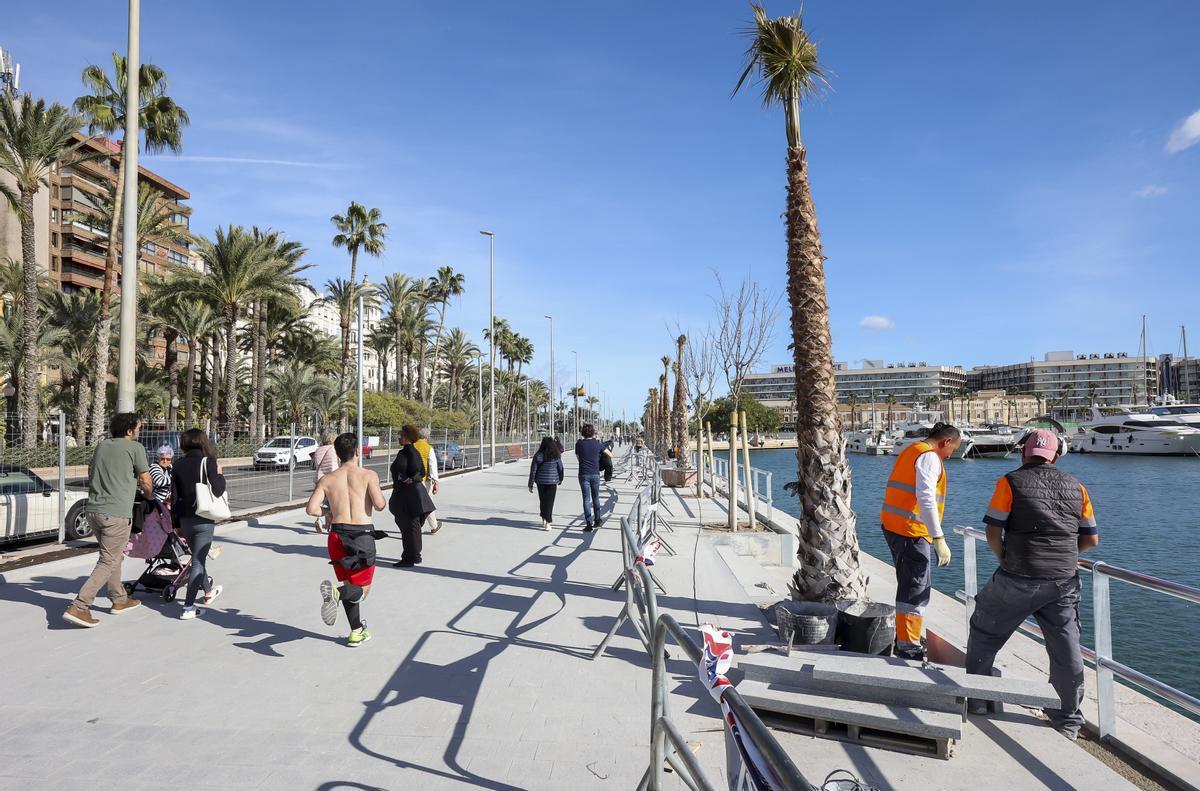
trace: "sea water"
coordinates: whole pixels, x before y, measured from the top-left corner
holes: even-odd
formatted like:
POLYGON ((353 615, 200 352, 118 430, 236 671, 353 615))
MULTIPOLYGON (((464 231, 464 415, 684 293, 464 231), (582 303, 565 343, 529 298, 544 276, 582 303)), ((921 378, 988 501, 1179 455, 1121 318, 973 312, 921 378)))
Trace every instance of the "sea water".
MULTIPOLYGON (((1088 558, 1189 585, 1200 586, 1200 457, 1115 457, 1070 454, 1058 461, 1061 468, 1078 478, 1088 490, 1094 506, 1101 539, 1100 546, 1085 554, 1088 558)), ((1195 696, 1200 696, 1200 671, 1194 654, 1200 641, 1200 606, 1111 579, 1110 583, 1114 659, 1195 696)), ((947 462, 948 486, 944 521, 954 560, 947 568, 933 568, 934 587, 950 596, 965 587, 962 559, 963 537, 952 533, 951 526, 964 525, 983 528, 982 518, 998 478, 1019 465, 1019 458, 951 461, 947 462)), ((896 457, 849 454, 853 476, 853 506, 857 516, 857 533, 861 550, 890 563, 890 556, 878 522, 885 484, 896 457)), ((799 502, 782 488, 796 477, 795 450, 752 450, 750 465, 773 473, 774 506, 797 516, 799 502)), ((1092 648, 1091 574, 1082 573, 1083 602, 1081 612, 1085 644, 1092 648)), ((983 587, 997 566, 985 541, 976 544, 979 585, 983 587)))

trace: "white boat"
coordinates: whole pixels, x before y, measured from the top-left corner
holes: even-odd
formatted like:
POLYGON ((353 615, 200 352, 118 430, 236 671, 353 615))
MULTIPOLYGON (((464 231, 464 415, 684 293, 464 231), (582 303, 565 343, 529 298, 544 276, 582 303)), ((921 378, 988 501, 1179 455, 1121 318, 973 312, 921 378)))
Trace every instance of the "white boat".
POLYGON ((845 434, 847 452, 858 453, 869 455, 886 455, 891 452, 892 442, 885 432, 880 431, 850 431, 845 434))
POLYGON ((1200 429, 1200 404, 1177 403, 1172 400, 1164 404, 1150 407, 1149 412, 1158 417, 1165 419, 1173 420, 1192 428, 1200 429))
POLYGON ((960 426, 965 445, 969 439, 970 446, 964 457, 969 458, 1005 458, 1012 454, 1017 445, 1017 436, 1009 427, 993 427, 983 428, 971 426, 960 426))
MULTIPOLYGON (((931 423, 918 422, 902 424, 893 434, 893 447, 890 453, 897 455, 910 445, 928 437, 933 427, 931 423)), ((959 447, 951 457, 956 459, 969 458, 973 445, 973 438, 963 434, 959 447)))
POLYGON ((1200 429, 1177 419, 1180 415, 1165 416, 1146 411, 1134 412, 1122 408, 1116 411, 1092 407, 1092 418, 1082 425, 1071 439, 1071 451, 1078 453, 1098 453, 1114 455, 1200 455, 1200 429))

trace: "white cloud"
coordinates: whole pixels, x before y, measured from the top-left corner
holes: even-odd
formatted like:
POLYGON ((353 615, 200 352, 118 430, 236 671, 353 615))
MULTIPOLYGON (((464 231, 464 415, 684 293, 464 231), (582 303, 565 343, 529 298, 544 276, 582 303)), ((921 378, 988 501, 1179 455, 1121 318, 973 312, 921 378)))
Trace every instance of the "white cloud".
POLYGON ((168 155, 154 156, 142 156, 143 160, 181 161, 259 165, 312 168, 335 168, 340 166, 335 163, 271 159, 217 156, 185 155, 176 156, 168 155))
POLYGON ((1174 154, 1184 150, 1200 142, 1200 109, 1188 116, 1170 135, 1166 145, 1167 153, 1174 154))
POLYGON ((1145 186, 1134 192, 1134 196, 1141 198, 1149 198, 1158 197, 1167 194, 1169 190, 1166 186, 1150 184, 1145 186))
POLYGON ((860 328, 875 332, 891 331, 895 328, 895 323, 891 318, 880 315, 869 315, 860 320, 859 324, 860 328))

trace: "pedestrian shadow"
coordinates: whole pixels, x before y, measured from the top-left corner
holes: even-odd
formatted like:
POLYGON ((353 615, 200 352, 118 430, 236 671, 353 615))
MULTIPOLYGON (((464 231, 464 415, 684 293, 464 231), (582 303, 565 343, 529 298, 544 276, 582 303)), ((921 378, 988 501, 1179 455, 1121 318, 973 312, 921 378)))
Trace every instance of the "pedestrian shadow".
POLYGON ((261 529, 280 530, 302 535, 315 532, 309 528, 268 522, 264 522, 257 518, 251 518, 245 521, 248 526, 261 529))
MULTIPOLYGON (((62 619, 62 615, 87 578, 83 576, 73 579, 58 577, 35 577, 24 583, 9 582, 0 574, 0 601, 7 601, 29 605, 43 610, 48 630, 71 630, 79 628, 68 623, 62 619), (62 594, 70 595, 65 599, 62 594)), ((103 600, 103 588, 98 600, 103 600)))
MULTIPOLYGON (((329 557, 327 549, 324 545, 317 546, 309 544, 283 544, 271 542, 255 541, 246 541, 226 536, 221 536, 214 540, 214 544, 229 544, 258 549, 265 549, 283 555, 296 555, 320 558, 327 561, 329 557)), ((311 531, 299 531, 303 533, 311 531)))
POLYGON ((439 523, 469 526, 491 526, 508 527, 529 530, 542 530, 540 524, 535 522, 535 516, 530 516, 528 520, 513 519, 496 516, 493 516, 481 519, 474 519, 459 517, 439 517, 439 523))
POLYGON ((341 643, 340 639, 329 635, 300 628, 245 613, 238 609, 218 609, 211 607, 204 609, 201 620, 211 623, 229 632, 231 637, 237 639, 246 638, 246 642, 233 642, 234 647, 249 650, 266 657, 283 658, 283 654, 276 650, 277 646, 300 640, 318 640, 333 643, 341 643))

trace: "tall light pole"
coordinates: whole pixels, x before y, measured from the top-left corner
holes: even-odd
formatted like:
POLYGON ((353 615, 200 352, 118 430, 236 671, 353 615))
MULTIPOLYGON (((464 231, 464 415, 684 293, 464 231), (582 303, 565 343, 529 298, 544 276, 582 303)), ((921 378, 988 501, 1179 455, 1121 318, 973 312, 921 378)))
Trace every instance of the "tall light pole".
POLYGON ((495 463, 495 378, 494 374, 496 358, 495 353, 494 302, 494 233, 483 229, 480 233, 488 238, 489 246, 489 387, 489 421, 490 451, 489 460, 492 467, 495 463))
POLYGON ((557 437, 556 420, 556 412, 554 368, 554 344, 553 317, 549 315, 543 316, 548 319, 550 323, 550 365, 549 384, 550 406, 550 434, 557 437))
POLYGON ((587 387, 586 391, 585 404, 588 403, 587 399, 594 398, 594 394, 592 389, 591 374, 590 370, 586 370, 587 380, 587 387))
MULTIPOLYGON (((125 170, 123 218, 123 237, 121 279, 120 334, 117 379, 117 412, 133 412, 135 407, 136 307, 137 302, 139 245, 137 234, 139 121, 140 95, 138 78, 140 70, 140 0, 129 0, 125 136, 123 147, 123 166, 125 170)), ((109 239, 108 244, 115 244, 115 240, 109 239)))
POLYGON ((477 349, 476 353, 478 374, 477 372, 478 391, 477 400, 479 424, 479 468, 483 468, 484 427, 483 408, 483 382, 482 351, 477 349))
POLYGON ((578 352, 575 350, 571 350, 575 357, 575 384, 573 394, 573 408, 575 435, 578 436, 579 422, 578 397, 579 381, 579 365, 578 352))
POLYGON ((364 309, 364 296, 361 289, 358 298, 357 337, 357 412, 356 427, 360 453, 365 440, 363 435, 364 363, 363 313, 364 309))

